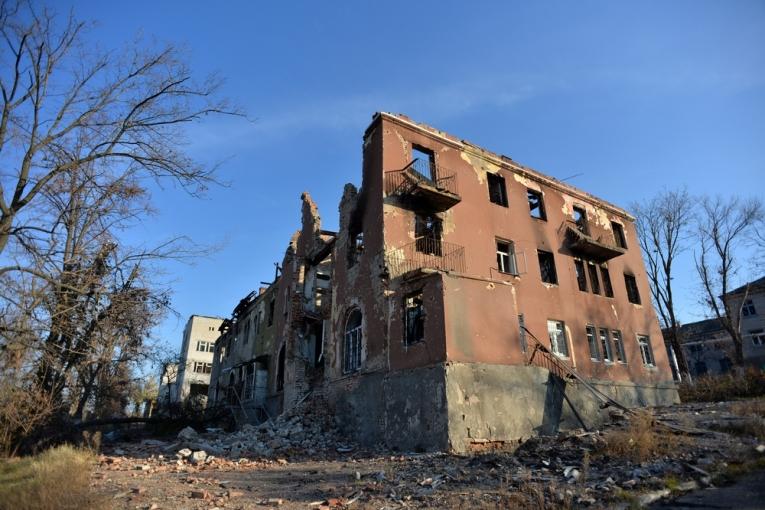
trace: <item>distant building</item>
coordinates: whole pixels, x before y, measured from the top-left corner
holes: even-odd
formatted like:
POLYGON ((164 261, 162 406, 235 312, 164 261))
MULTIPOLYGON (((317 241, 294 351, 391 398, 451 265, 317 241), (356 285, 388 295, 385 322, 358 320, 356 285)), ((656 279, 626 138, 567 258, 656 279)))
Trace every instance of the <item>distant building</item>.
POLYGON ((161 408, 165 408, 174 402, 178 402, 178 391, 177 380, 179 365, 178 363, 166 363, 163 367, 158 390, 157 405, 161 408))
MULTIPOLYGON (((691 376, 718 375, 729 372, 734 365, 735 355, 733 340, 716 317, 682 325, 680 331, 681 340, 691 376)), ((734 324, 738 323, 742 335, 744 364, 765 369, 765 277, 748 283, 730 292, 726 296, 730 309, 738 312, 738 317, 734 319, 734 324)), ((670 334, 669 330, 664 330, 665 337, 670 334)))
POLYGON ((184 329, 183 340, 179 361, 174 402, 182 402, 193 396, 200 395, 207 397, 212 369, 213 356, 216 340, 220 334, 219 329, 224 319, 219 318, 197 315, 191 315, 184 329))

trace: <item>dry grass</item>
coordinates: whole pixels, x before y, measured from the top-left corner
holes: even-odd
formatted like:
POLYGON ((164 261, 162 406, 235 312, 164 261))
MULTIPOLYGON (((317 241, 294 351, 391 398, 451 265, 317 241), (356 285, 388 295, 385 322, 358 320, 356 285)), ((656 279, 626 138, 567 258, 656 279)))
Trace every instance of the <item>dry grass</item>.
POLYGON ((47 451, 37 456, 7 459, 0 461, 0 509, 5 510, 60 510, 70 509, 89 510, 105 507, 89 492, 89 479, 94 460, 92 453, 65 445, 47 451))
POLYGON ((733 372, 718 376, 707 376, 698 378, 691 383, 685 382, 679 384, 678 389, 682 402, 716 402, 728 400, 735 398, 751 398, 765 395, 765 372, 754 368, 749 368, 741 372, 733 372))
POLYGON ((741 416, 749 416, 765 418, 765 399, 751 399, 753 400, 748 400, 736 402, 731 405, 731 413, 741 416))
POLYGON ((608 432, 605 436, 605 441, 598 454, 618 458, 627 458, 635 462, 643 462, 651 459, 669 454, 677 449, 680 444, 685 438, 671 433, 667 430, 656 426, 653 415, 650 411, 641 410, 631 417, 627 428, 623 430, 615 430, 608 432))

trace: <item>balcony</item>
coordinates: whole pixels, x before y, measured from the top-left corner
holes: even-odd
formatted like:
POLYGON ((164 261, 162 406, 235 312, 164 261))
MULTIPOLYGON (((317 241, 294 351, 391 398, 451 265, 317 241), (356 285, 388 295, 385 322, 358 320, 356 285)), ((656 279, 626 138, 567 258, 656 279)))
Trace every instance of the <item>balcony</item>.
POLYGON ((565 237, 568 248, 574 253, 593 261, 599 262, 603 262, 624 254, 626 250, 610 242, 606 242, 601 237, 595 238, 581 231, 577 224, 570 222, 565 222, 565 237))
POLYGON ((386 257, 388 267, 392 278, 422 269, 432 269, 444 271, 465 272, 464 247, 432 238, 422 237, 402 247, 388 250, 386 257))
POLYGON ((450 172, 428 160, 420 159, 415 159, 402 170, 385 172, 385 191, 388 196, 397 195, 416 208, 436 212, 446 211, 461 201, 457 188, 456 173, 450 172))

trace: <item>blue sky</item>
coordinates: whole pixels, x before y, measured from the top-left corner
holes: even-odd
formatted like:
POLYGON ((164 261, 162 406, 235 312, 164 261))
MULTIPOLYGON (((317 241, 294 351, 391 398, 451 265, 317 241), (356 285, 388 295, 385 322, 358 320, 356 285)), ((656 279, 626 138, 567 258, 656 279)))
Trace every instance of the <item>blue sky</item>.
MULTIPOLYGON (((765 180, 765 1, 557 2, 350 2, 267 2, 137 1, 129 2, 73 1, 76 16, 99 23, 89 37, 105 48, 117 47, 141 34, 146 38, 183 45, 191 67, 200 77, 216 71, 227 80, 223 92, 246 110, 253 122, 228 118, 213 119, 190 129, 190 151, 204 161, 224 161, 219 175, 231 186, 212 189, 201 202, 171 187, 154 193, 158 214, 130 234, 149 243, 181 233, 221 248, 193 266, 173 264, 165 269, 175 288, 174 306, 183 318, 169 317, 156 334, 171 345, 179 346, 185 319, 191 313, 228 316, 239 299, 273 276, 273 263, 281 260, 291 233, 299 226, 300 193, 308 189, 318 203, 326 229, 337 228, 337 209, 344 182, 360 182, 361 137, 375 110, 401 112, 559 178, 582 173, 568 182, 621 206, 650 197, 663 187, 687 186, 691 193, 763 195, 765 180)), ((702 318, 691 258, 687 256, 677 279, 684 321, 702 318)), ((59 0, 55 7, 65 12, 67 3, 59 0)))

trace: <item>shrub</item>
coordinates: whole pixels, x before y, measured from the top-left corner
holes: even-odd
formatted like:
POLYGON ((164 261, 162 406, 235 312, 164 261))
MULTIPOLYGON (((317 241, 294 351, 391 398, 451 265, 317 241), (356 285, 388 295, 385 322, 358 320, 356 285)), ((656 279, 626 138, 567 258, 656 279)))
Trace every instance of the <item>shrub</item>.
POLYGON ((103 507, 94 495, 89 494, 90 473, 95 459, 91 452, 64 445, 46 451, 39 455, 31 457, 11 458, 0 461, 0 509, 28 510, 66 510, 70 509, 89 510, 103 507))
POLYGON ((765 396, 765 372, 755 368, 751 367, 741 371, 734 371, 727 374, 712 376, 702 376, 689 383, 685 381, 679 384, 678 388, 681 400, 685 402, 714 402, 728 400, 735 398, 748 398, 765 396))
POLYGON ((628 427, 623 430, 615 430, 608 432, 605 436, 605 442, 598 453, 617 458, 627 458, 635 462, 642 462, 652 458, 669 454, 677 448, 682 438, 664 429, 656 429, 653 414, 647 410, 642 410, 636 412, 630 419, 628 427))

